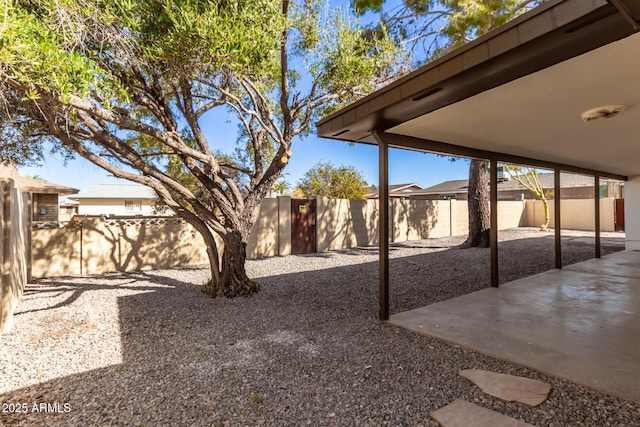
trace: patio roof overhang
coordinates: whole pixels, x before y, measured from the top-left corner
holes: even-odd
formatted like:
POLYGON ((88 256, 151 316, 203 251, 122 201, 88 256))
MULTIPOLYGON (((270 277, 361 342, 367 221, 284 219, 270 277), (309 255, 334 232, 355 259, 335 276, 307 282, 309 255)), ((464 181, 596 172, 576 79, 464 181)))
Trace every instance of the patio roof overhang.
MULTIPOLYGON (((640 0, 553 0, 327 117, 317 123, 319 137, 379 145, 379 178, 380 199, 388 199, 388 147, 396 147, 490 160, 491 250, 491 287, 498 287, 497 162, 515 163, 554 170, 554 193, 560 194, 560 171, 594 175, 594 188, 599 189, 600 177, 626 180, 628 176, 640 175, 640 165, 638 161, 637 132, 640 119, 640 68, 640 0), (618 116, 583 122, 582 112, 609 105, 623 105, 624 111, 618 116)), ((389 319, 389 204, 379 204, 379 319, 389 319)), ((600 229, 599 192, 594 195, 595 229, 595 257, 600 258, 600 229)), ((555 267, 562 268, 560 227, 555 227, 555 267)), ((560 196, 554 199, 555 224, 561 224, 560 196)))
POLYGON ((587 1, 583 0, 558 0, 547 3, 451 53, 327 117, 317 123, 319 136, 347 141, 377 144, 374 131, 390 146, 516 163, 621 179, 640 174, 640 164, 637 160, 637 133, 640 120, 640 90, 636 90, 640 77, 640 40, 638 23, 640 19, 640 0, 587 1), (622 104, 627 108, 620 116, 583 123, 581 115, 584 111, 611 104, 622 104))

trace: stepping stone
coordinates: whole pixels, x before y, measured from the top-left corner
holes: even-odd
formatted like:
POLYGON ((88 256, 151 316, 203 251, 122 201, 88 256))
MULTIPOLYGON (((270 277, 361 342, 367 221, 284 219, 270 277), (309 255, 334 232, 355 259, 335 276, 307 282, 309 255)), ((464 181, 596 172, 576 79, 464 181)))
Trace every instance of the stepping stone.
POLYGON ((498 427, 535 427, 535 426, 474 404, 461 399, 456 400, 444 407, 430 413, 431 418, 440 424, 441 427, 498 427))
POLYGON ((497 373, 476 369, 467 369, 459 372, 460 375, 468 379, 477 386, 485 393, 507 402, 519 402, 529 406, 535 407, 546 400, 551 390, 551 385, 538 380, 497 373))

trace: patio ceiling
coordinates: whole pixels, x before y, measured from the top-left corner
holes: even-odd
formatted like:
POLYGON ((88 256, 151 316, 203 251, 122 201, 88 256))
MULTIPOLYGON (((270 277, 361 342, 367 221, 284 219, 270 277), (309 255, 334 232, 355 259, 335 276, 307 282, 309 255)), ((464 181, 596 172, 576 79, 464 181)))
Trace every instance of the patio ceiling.
POLYGON ((611 0, 611 4, 600 0, 557 0, 551 1, 460 49, 456 50, 419 70, 318 122, 318 135, 329 138, 376 144, 372 131, 381 132, 389 146, 459 154, 469 152, 469 157, 482 157, 514 162, 517 158, 539 161, 529 164, 621 178, 640 174, 638 129, 640 121, 640 57, 640 36, 636 33, 640 16, 640 0, 611 0), (583 122, 581 115, 586 110, 618 103, 627 107, 623 113, 611 118, 583 122))
POLYGON ((640 34, 636 34, 577 57, 413 119, 391 128, 386 132, 429 140, 442 141, 456 145, 566 164, 623 175, 640 175, 640 84, 640 49, 640 34), (618 116, 584 122, 580 115, 587 110, 613 104, 626 105, 626 110, 618 116))

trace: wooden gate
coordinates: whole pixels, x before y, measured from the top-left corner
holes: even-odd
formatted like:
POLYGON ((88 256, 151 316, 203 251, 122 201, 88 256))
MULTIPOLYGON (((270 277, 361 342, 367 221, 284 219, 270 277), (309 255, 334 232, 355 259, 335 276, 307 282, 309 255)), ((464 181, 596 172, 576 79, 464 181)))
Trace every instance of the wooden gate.
POLYGON ((312 199, 291 199, 291 254, 316 253, 316 201, 312 199))
POLYGON ((615 231, 625 231, 624 203, 624 199, 615 199, 614 220, 614 227, 615 231))

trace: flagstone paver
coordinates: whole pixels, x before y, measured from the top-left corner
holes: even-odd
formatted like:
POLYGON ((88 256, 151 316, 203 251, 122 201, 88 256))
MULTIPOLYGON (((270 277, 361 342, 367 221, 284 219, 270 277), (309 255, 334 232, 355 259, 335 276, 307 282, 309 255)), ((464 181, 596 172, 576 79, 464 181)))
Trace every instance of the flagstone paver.
POLYGON ((536 427, 527 423, 466 401, 462 399, 456 399, 450 404, 431 413, 430 416, 443 427, 498 427, 536 427))
POLYGON ((467 369, 459 372, 460 375, 468 379, 480 388, 483 392, 498 398, 507 402, 519 402, 532 407, 537 406, 546 400, 551 390, 551 385, 538 380, 514 376, 477 369, 467 369))

